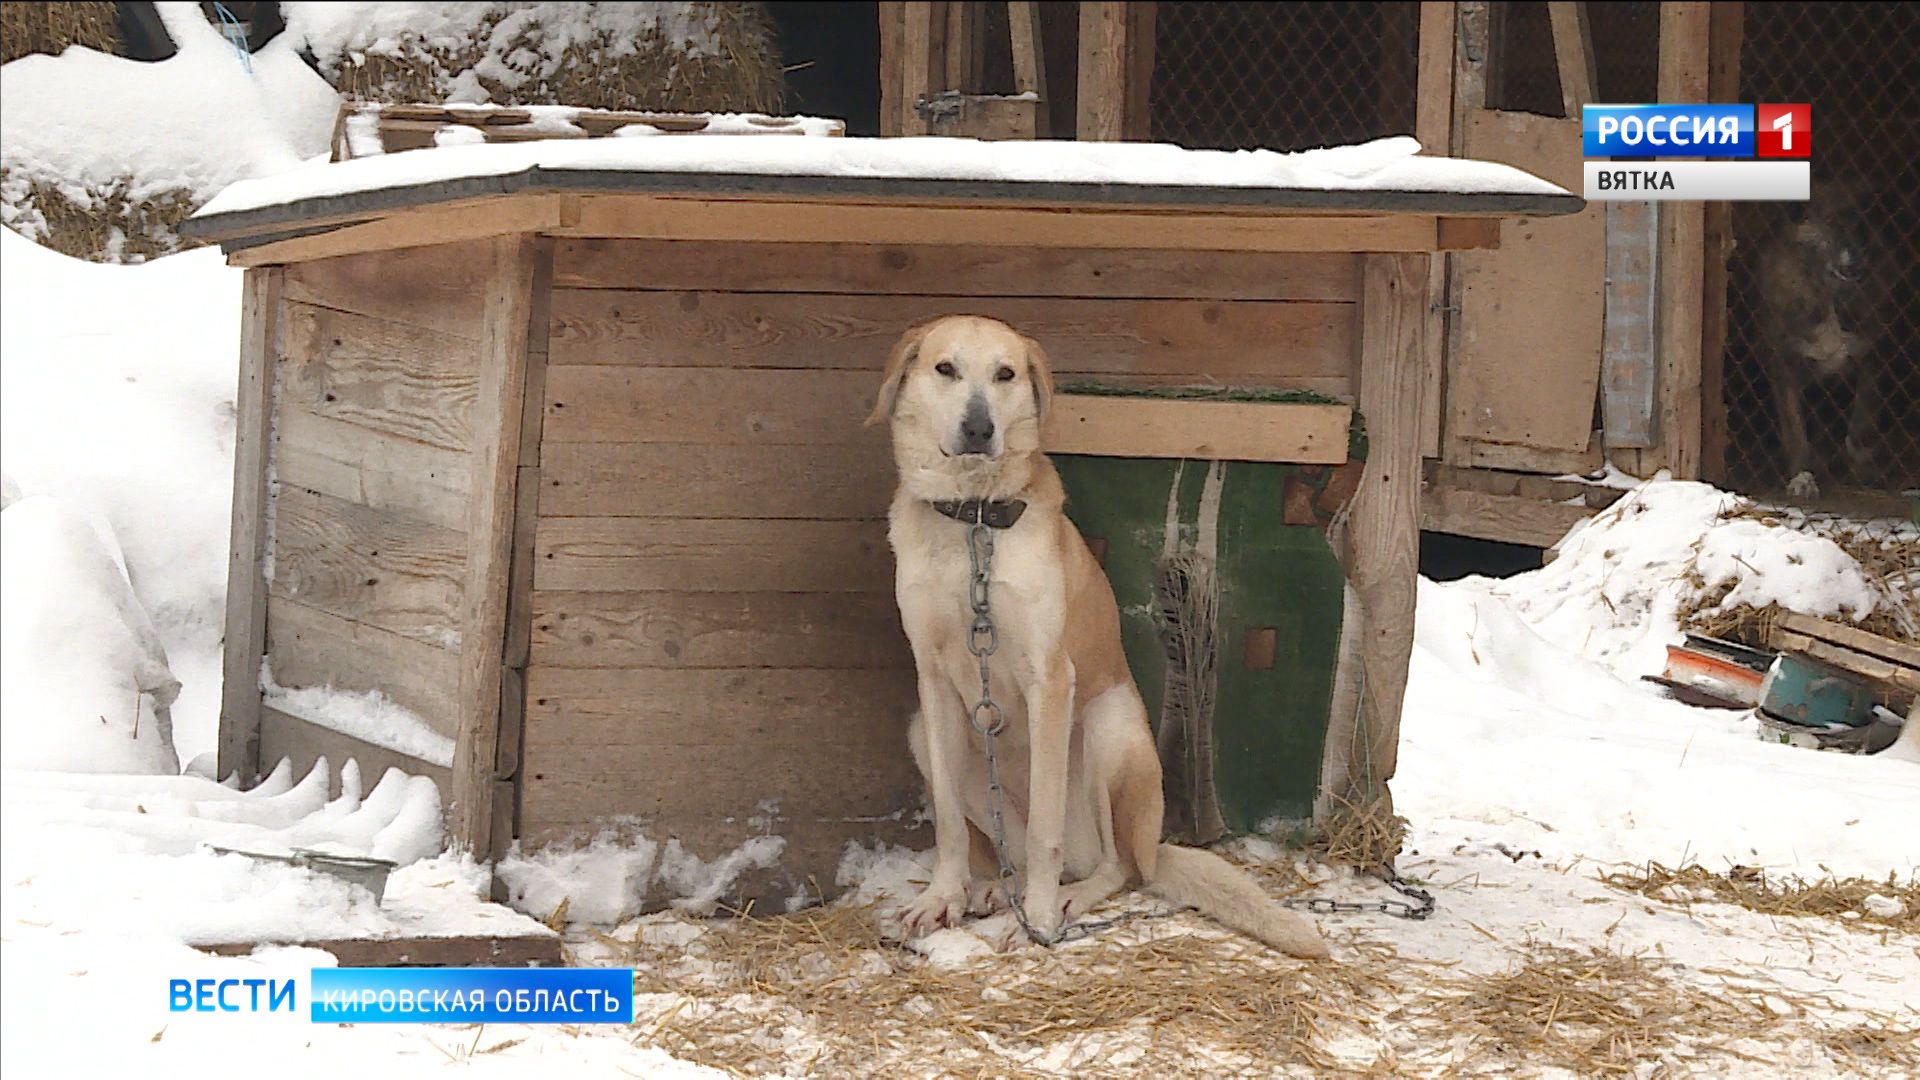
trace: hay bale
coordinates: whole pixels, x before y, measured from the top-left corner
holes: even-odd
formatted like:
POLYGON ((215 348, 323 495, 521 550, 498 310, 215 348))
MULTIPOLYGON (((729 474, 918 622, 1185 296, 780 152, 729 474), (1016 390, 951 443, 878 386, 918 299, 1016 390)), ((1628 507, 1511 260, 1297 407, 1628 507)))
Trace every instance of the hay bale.
POLYGON ((71 45, 78 45, 118 56, 122 51, 116 24, 116 4, 109 2, 9 2, 0 4, 0 64, 34 54, 58 55, 71 45))
POLYGON ((104 185, 60 183, 11 166, 0 166, 0 223, 48 247, 74 257, 101 263, 139 263, 194 246, 178 237, 177 226, 197 208, 192 193, 182 190, 163 190, 135 196, 131 179, 121 178, 104 185))
MULTIPOLYGON (((728 112, 778 112, 787 88, 773 25, 763 3, 697 2, 670 5, 601 3, 495 3, 442 5, 433 17, 399 25, 381 25, 378 12, 358 22, 327 11, 300 15, 289 27, 306 37, 330 83, 351 99, 384 103, 488 102, 505 105, 566 105, 599 109, 728 112)), ((365 5, 328 5, 331 10, 365 5)))

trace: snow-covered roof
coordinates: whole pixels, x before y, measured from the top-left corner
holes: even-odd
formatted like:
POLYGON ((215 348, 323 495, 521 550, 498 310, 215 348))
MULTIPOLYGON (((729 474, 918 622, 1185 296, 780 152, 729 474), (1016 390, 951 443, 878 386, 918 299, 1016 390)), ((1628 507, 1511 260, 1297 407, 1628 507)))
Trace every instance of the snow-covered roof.
POLYGON ((304 168, 233 184, 201 209, 185 233, 226 237, 349 210, 383 211, 465 197, 533 190, 685 192, 812 196, 940 198, 1168 206, 1401 211, 1445 214, 1565 213, 1584 205, 1564 189, 1516 168, 1496 163, 1424 156, 1412 137, 1391 137, 1356 145, 1299 152, 1190 150, 1167 144, 1052 141, 987 141, 947 138, 740 137, 567 139, 504 145, 453 145, 304 168))

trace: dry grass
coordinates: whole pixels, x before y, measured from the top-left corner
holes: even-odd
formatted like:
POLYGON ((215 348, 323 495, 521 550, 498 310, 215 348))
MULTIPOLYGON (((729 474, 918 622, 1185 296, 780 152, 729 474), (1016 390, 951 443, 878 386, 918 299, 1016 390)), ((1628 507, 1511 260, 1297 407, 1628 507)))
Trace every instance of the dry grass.
POLYGON ((1894 874, 1880 881, 1858 877, 1830 877, 1809 882, 1793 875, 1771 878, 1758 868, 1738 867, 1719 873, 1693 863, 1676 869, 1650 862, 1646 866, 1614 871, 1600 876, 1604 884, 1661 901, 1686 906, 1700 901, 1730 904, 1769 916, 1822 917, 1835 920, 1852 929, 1866 931, 1890 930, 1920 935, 1920 876, 1901 882, 1894 874), (1867 898, 1878 895, 1900 902, 1903 911, 1896 915, 1876 914, 1867 907, 1867 898))
POLYGON ((1326 817, 1324 825, 1317 830, 1309 841, 1309 847, 1328 861, 1370 871, 1391 863, 1403 847, 1409 824, 1407 819, 1394 813, 1386 800, 1380 798, 1361 806, 1335 793, 1332 797, 1336 804, 1326 817))
MULTIPOLYGON (((1920 643, 1920 540, 1909 527, 1883 522, 1860 522, 1829 515, 1748 504, 1726 516, 1755 520, 1768 525, 1822 536, 1833 541, 1858 563, 1879 597, 1874 611, 1856 624, 1862 629, 1898 640, 1920 643)), ((1681 605, 1679 613, 1684 630, 1763 647, 1782 611, 1776 604, 1759 607, 1743 604, 1722 611, 1721 604, 1734 586, 1731 581, 1711 589, 1696 572, 1688 579, 1697 592, 1681 605)))
MULTIPOLYGON (((556 72, 545 78, 523 63, 540 53, 536 42, 524 32, 495 50, 522 81, 515 86, 483 74, 477 78, 493 103, 509 105, 565 105, 600 109, 699 112, 778 112, 784 101, 787 87, 771 19, 762 3, 702 2, 689 5, 709 16, 720 52, 712 56, 687 53, 661 38, 640 41, 631 52, 620 53, 606 38, 568 43, 556 72)), ((344 54, 330 77, 336 88, 351 99, 384 103, 440 103, 448 100, 456 76, 473 69, 489 52, 489 40, 506 13, 498 8, 483 15, 471 41, 457 49, 403 42, 396 54, 344 54)))
POLYGON ((118 56, 122 51, 116 24, 114 2, 0 2, 0 64, 33 54, 57 55, 72 45, 78 45, 118 56))
POLYGON ((139 262, 196 246, 178 237, 177 226, 197 209, 189 192, 171 191, 154 198, 136 199, 129 194, 130 180, 120 179, 105 187, 95 186, 71 194, 62 187, 0 166, 0 186, 10 210, 19 216, 15 228, 59 252, 90 261, 118 263, 139 262), (72 194, 82 194, 88 201, 77 201, 72 194))

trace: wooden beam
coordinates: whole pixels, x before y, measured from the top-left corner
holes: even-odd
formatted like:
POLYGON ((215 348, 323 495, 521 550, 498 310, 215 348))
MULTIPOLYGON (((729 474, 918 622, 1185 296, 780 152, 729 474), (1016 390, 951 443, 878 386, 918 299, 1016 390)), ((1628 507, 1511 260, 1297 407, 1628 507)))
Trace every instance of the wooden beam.
POLYGON ((1436 484, 1425 489, 1421 497, 1421 528, 1428 531, 1547 548, 1559 542, 1573 525, 1597 512, 1593 508, 1514 495, 1502 495, 1436 484))
POLYGON ((268 589, 262 573, 268 540, 270 442, 284 272, 277 267, 248 271, 244 280, 239 369, 235 408, 237 413, 234 464, 234 496, 231 510, 222 694, 217 746, 218 773, 222 778, 238 772, 244 785, 258 777, 261 705, 260 666, 265 646, 268 589))
POLYGON ((903 135, 925 135, 928 129, 926 121, 916 108, 916 103, 933 93, 934 30, 933 23, 938 5, 915 0, 904 4, 901 91, 899 96, 900 116, 899 132, 903 135))
POLYGON ((975 0, 947 0, 944 5, 946 22, 944 80, 938 89, 972 93, 978 88, 977 69, 981 51, 977 41, 980 21, 975 0))
MULTIPOLYGON (((1659 326, 1662 387, 1660 441, 1665 464, 1677 479, 1697 479, 1701 476, 1703 304, 1705 290, 1704 203, 1675 201, 1663 209, 1660 229, 1659 326)), ((1708 101, 1708 63, 1711 5, 1702 1, 1661 4, 1657 97, 1662 102, 1687 103, 1708 101)))
POLYGON ((1127 10, 1131 5, 1119 2, 1084 2, 1079 5, 1080 30, 1078 84, 1078 121, 1076 138, 1083 141, 1119 141, 1126 138, 1130 63, 1129 32, 1133 24, 1127 10))
POLYGON ((1379 800, 1392 807, 1388 783, 1396 769, 1400 720, 1412 648, 1420 517, 1421 464, 1419 425, 1426 375, 1423 355, 1429 255, 1423 254, 1369 256, 1364 271, 1358 406, 1368 428, 1369 450, 1360 488, 1353 500, 1346 538, 1348 577, 1362 607, 1359 653, 1363 682, 1360 717, 1347 759, 1347 799, 1364 806, 1379 800))
POLYGON ((1063 394, 1055 396, 1042 436, 1042 445, 1048 453, 1112 456, 1339 464, 1348 460, 1348 433, 1352 407, 1340 404, 1265 403, 1063 394))
POLYGON ((1908 668, 1920 669, 1920 646, 1900 641, 1846 624, 1793 612, 1781 612, 1777 624, 1778 628, 1814 638, 1824 639, 1908 668))
MULTIPOLYGON (((1430 0, 1419 5, 1415 133, 1425 153, 1444 155, 1452 144, 1456 3, 1430 0)), ((1421 432, 1422 454, 1431 457, 1438 455, 1444 395, 1444 366, 1446 347, 1448 277, 1451 259, 1441 256, 1430 261, 1428 291, 1434 302, 1430 303, 1423 328, 1426 377, 1421 432)))
MULTIPOLYGON (((1713 482, 1725 481, 1728 440, 1728 420, 1724 389, 1725 355, 1729 298, 1729 262, 1734 245, 1731 203, 1715 202, 1705 205, 1701 379, 1702 425, 1700 478, 1713 482)), ((1709 56, 1708 101, 1737 102, 1745 4, 1736 0, 1723 0, 1711 4, 1709 56)))
POLYGON ((1657 263, 1659 203, 1651 201, 1622 201, 1606 203, 1605 301, 1602 340, 1601 398, 1604 448, 1647 448, 1655 444, 1656 395, 1659 381, 1657 335, 1657 263))
POLYGON ((389 216, 312 235, 280 240, 238 250, 229 255, 229 264, 247 267, 306 261, 338 255, 418 247, 537 231, 561 225, 563 196, 517 194, 488 196, 398 212, 389 216))
POLYGON ((1158 3, 1136 0, 1125 4, 1128 17, 1125 102, 1125 111, 1122 123, 1122 138, 1132 141, 1151 141, 1151 86, 1154 63, 1158 3))
POLYGON ((879 134, 884 137, 897 137, 903 134, 907 111, 905 100, 906 58, 906 16, 908 8, 916 5, 894 0, 884 0, 878 4, 879 68, 880 93, 879 134))
POLYGON ((460 721, 451 791, 450 832, 456 846, 484 859, 493 850, 491 837, 511 563, 531 324, 536 305, 534 293, 543 262, 551 258, 550 244, 536 236, 502 237, 494 242, 492 275, 488 283, 479 354, 480 386, 474 409, 471 493, 465 590, 461 607, 460 721))
POLYGON ((1597 77, 1587 3, 1554 1, 1548 4, 1564 117, 1579 119, 1582 114, 1582 107, 1598 100, 1597 77))
POLYGON ((1033 93, 1043 102, 1047 101, 1045 54, 1042 39, 1042 22, 1038 3, 1027 0, 1012 0, 1007 4, 1008 10, 1015 92, 1020 93, 1033 93))
POLYGON ((551 235, 713 241, 779 240, 785 242, 906 243, 967 246, 1129 248, 1176 250, 1423 252, 1434 250, 1441 240, 1436 217, 1419 215, 1169 214, 1147 211, 971 206, 918 206, 734 199, 700 199, 636 195, 581 195, 579 219, 572 224, 547 230, 551 235))

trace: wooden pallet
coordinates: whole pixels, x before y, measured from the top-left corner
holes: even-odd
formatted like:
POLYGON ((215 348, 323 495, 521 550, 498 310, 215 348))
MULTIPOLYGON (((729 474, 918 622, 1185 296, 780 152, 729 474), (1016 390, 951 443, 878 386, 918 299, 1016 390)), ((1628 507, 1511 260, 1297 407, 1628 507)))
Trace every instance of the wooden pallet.
POLYGON ((332 140, 332 160, 336 162, 432 147, 452 139, 498 143, 540 140, 620 137, 621 129, 646 128, 654 135, 771 135, 835 137, 845 135, 844 121, 815 118, 756 114, 671 113, 603 110, 553 106, 513 107, 346 102, 337 117, 332 140))
POLYGON ((1787 612, 1774 624, 1768 643, 1777 650, 1795 652, 1883 687, 1884 702, 1897 711, 1911 705, 1920 693, 1920 647, 1833 621, 1787 612))

